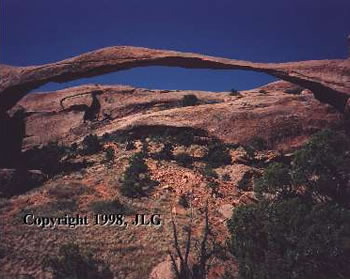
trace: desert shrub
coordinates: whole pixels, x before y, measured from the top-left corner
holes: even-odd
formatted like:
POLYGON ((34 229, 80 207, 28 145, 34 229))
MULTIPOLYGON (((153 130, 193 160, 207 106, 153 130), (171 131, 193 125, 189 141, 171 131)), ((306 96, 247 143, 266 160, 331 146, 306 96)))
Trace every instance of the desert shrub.
POLYGON ((194 95, 192 94, 188 94, 190 95, 184 95, 182 99, 182 106, 184 107, 189 106, 193 106, 198 104, 199 102, 198 98, 194 95))
POLYGON ((75 153, 77 152, 78 148, 78 144, 76 143, 72 143, 70 147, 70 152, 75 153))
POLYGON ((94 135, 90 134, 83 139, 82 144, 82 154, 85 155, 90 155, 98 153, 100 150, 101 152, 102 147, 98 138, 97 135, 94 135))
POLYGON ((145 140, 143 140, 142 143, 141 151, 143 154, 143 156, 148 156, 149 148, 149 143, 145 140))
POLYGON ((260 88, 259 93, 263 94, 267 94, 269 92, 265 91, 267 90, 261 89, 260 88))
POLYGON ((147 192, 151 191, 154 186, 157 185, 157 182, 151 179, 148 173, 148 168, 145 162, 143 153, 141 152, 135 154, 130 158, 129 162, 129 166, 124 173, 121 181, 121 185, 120 190, 123 195, 134 198, 143 196, 147 194, 147 192))
POLYGON ((245 172, 242 177, 239 181, 237 185, 238 189, 243 191, 247 191, 252 190, 253 184, 253 177, 257 174, 253 171, 249 170, 250 171, 245 172))
POLYGON ((179 204, 185 208, 189 208, 190 205, 188 199, 188 194, 185 194, 185 193, 181 195, 179 199, 179 204))
POLYGON ((211 166, 207 165, 205 165, 205 166, 201 171, 202 175, 206 176, 204 177, 213 178, 218 178, 218 174, 217 173, 211 166))
POLYGON ((263 175, 255 180, 255 185, 254 190, 258 197, 262 197, 262 193, 267 193, 276 195, 278 197, 284 197, 292 194, 296 190, 292 186, 292 182, 289 167, 281 163, 272 163, 265 169, 263 175))
POLYGON ((53 257, 49 257, 45 259, 43 263, 44 269, 51 271, 54 279, 97 279, 101 278, 108 279, 108 278, 112 279, 113 275, 108 266, 102 262, 97 260, 93 258, 92 253, 83 253, 80 249, 76 244, 67 244, 60 247, 58 255, 53 257))
POLYGON ((317 196, 322 199, 331 199, 338 202, 346 202, 349 198, 349 194, 348 183, 350 179, 350 159, 348 155, 350 148, 350 143, 345 134, 328 130, 324 130, 316 133, 304 147, 294 153, 294 158, 292 162, 292 176, 294 184, 307 186, 306 190, 310 193, 317 196))
POLYGON ((303 88, 299 86, 294 86, 296 87, 289 88, 284 91, 285 93, 289 94, 300 95, 304 89, 305 88, 303 88))
POLYGON ((186 153, 180 153, 176 155, 175 154, 174 158, 179 165, 187 168, 191 168, 193 163, 193 159, 192 156, 186 153))
POLYGON ((255 157, 256 151, 253 147, 249 145, 244 145, 246 146, 243 146, 244 151, 246 152, 245 159, 246 159, 251 162, 255 162, 255 157))
POLYGON ((129 142, 128 140, 125 144, 125 150, 129 151, 130 150, 134 150, 136 148, 135 145, 134 141, 129 140, 129 142))
POLYGON ((206 154, 204 157, 204 159, 211 168, 217 168, 224 165, 230 165, 232 162, 229 150, 225 145, 221 144, 213 144, 208 146, 208 149, 206 154))
POLYGON ((276 202, 266 201, 238 207, 234 212, 233 216, 227 224, 231 235, 230 248, 239 263, 239 278, 246 279, 254 279, 267 278, 271 279, 290 278, 296 279, 315 278, 325 279, 348 278, 350 274, 349 264, 350 248, 348 244, 350 240, 350 211, 335 205, 323 204, 314 205, 297 198, 276 202))
POLYGON ((240 92, 234 88, 233 87, 230 91, 230 96, 239 96, 240 94, 240 92))
POLYGON ((108 162, 114 162, 115 158, 115 156, 114 149, 112 147, 108 147, 105 151, 105 161, 108 162))
POLYGON ((156 159, 161 160, 166 160, 168 161, 174 159, 173 150, 174 152, 174 147, 172 143, 166 142, 161 150, 156 154, 155 155, 156 159))
POLYGON ((218 191, 219 183, 215 181, 210 181, 208 182, 208 186, 212 191, 212 193, 217 193, 218 191))

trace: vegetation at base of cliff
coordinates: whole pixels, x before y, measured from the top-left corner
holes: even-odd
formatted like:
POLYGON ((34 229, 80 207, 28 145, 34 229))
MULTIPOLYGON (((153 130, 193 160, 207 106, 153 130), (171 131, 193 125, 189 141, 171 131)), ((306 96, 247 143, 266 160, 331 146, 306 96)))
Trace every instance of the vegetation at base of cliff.
POLYGON ((317 278, 324 279, 349 278, 350 274, 350 202, 349 184, 350 178, 350 142, 343 133, 325 130, 315 134, 307 144, 294 153, 294 157, 290 164, 272 163, 265 169, 263 175, 255 181, 254 190, 259 199, 258 203, 241 206, 235 209, 233 216, 227 224, 231 235, 229 245, 231 252, 239 262, 239 278, 246 279, 254 279, 267 278, 271 279, 288 278, 294 279, 317 278))
POLYGON ((121 183, 120 190, 123 195, 128 197, 135 198, 144 196, 152 190, 154 186, 155 186, 159 183, 152 180, 149 175, 149 170, 144 159, 144 153, 140 152, 135 154, 130 158, 128 167, 124 173, 121 179, 121 183))
POLYGON ((60 247, 59 251, 57 256, 53 257, 48 257, 44 259, 43 265, 44 269, 51 272, 54 279, 112 279, 113 275, 108 266, 102 262, 94 259, 91 252, 82 252, 79 246, 75 244, 67 244, 60 247))

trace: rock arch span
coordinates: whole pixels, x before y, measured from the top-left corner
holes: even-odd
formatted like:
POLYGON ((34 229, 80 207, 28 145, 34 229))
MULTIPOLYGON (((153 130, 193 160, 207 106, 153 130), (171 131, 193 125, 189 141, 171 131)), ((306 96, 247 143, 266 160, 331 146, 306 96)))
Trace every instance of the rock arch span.
POLYGON ((118 46, 100 49, 57 62, 38 66, 17 67, 6 65, 0 65, 0 115, 4 113, 11 108, 24 96, 32 90, 50 82, 56 82, 60 83, 87 77, 144 66, 162 66, 192 68, 201 68, 230 70, 241 69, 267 73, 280 79, 294 83, 311 90, 317 99, 333 106, 341 112, 348 112, 350 92, 350 59, 326 60, 317 60, 283 63, 257 63, 203 55, 192 53, 127 46, 118 46))

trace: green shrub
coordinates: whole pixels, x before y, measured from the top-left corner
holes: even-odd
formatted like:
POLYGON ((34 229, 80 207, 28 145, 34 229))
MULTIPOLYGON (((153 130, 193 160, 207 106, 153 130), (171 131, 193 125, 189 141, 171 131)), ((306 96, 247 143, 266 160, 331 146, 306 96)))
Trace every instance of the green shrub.
POLYGON ((83 139, 82 144, 83 145, 82 152, 83 155, 90 155, 98 153, 100 150, 101 152, 102 147, 98 138, 97 135, 94 135, 90 134, 83 139))
POLYGON ((284 197, 292 194, 296 190, 292 186, 292 182, 289 167, 283 164, 279 163, 271 163, 264 171, 262 177, 255 180, 256 181, 254 189, 258 197, 261 197, 263 193, 268 193, 273 194, 279 197, 284 197))
POLYGON ((115 156, 114 149, 112 147, 108 147, 105 151, 105 161, 108 162, 114 162, 115 158, 115 156))
POLYGON ((194 95, 192 94, 188 94, 190 95, 184 95, 182 99, 182 105, 183 107, 190 106, 194 106, 198 104, 199 102, 198 98, 194 95))
POLYGON ((44 269, 51 271, 54 279, 111 279, 114 277, 108 266, 101 262, 94 259, 91 253, 83 253, 80 249, 76 244, 67 244, 60 247, 59 254, 55 257, 49 257, 45 259, 43 263, 44 269))
POLYGON ((175 154, 174 158, 179 165, 187 168, 191 168, 193 163, 193 159, 192 156, 186 153, 180 153, 176 155, 175 154))
POLYGON ((296 198, 275 202, 266 201, 254 204, 239 207, 235 210, 232 218, 228 223, 229 230, 231 235, 230 248, 239 263, 239 278, 246 279, 254 279, 267 278, 271 279, 290 278, 297 279, 314 278, 324 279, 349 278, 350 274, 349 264, 350 246, 350 228, 349 224, 350 216, 350 211, 334 205, 323 204, 315 205, 296 198))
POLYGON ((183 207, 185 208, 189 208, 190 205, 188 199, 188 194, 185 194, 185 193, 181 195, 179 200, 179 204, 183 207))
POLYGON ((232 162, 229 150, 225 145, 219 144, 211 144, 213 145, 209 145, 208 150, 204 158, 204 159, 211 168, 217 168, 224 165, 230 165, 232 162))
POLYGON ((218 193, 219 183, 215 181, 210 181, 208 182, 208 186, 212 191, 214 193, 218 193))
POLYGON ((350 142, 345 134, 328 130, 324 130, 316 133, 304 147, 294 153, 294 158, 292 162, 292 174, 293 180, 296 185, 302 185, 307 186, 306 190, 313 195, 318 195, 318 198, 322 198, 331 199, 338 202, 347 202, 350 195, 350 191, 347 185, 350 178, 350 159, 348 155, 350 150, 350 142))
POLYGON ((130 158, 129 162, 129 166, 124 173, 121 181, 121 185, 120 190, 123 195, 134 198, 144 196, 158 183, 151 179, 148 173, 148 168, 145 162, 143 153, 140 152, 135 154, 130 158))
POLYGON ((72 143, 74 144, 71 144, 70 150, 72 153, 76 153, 78 150, 78 144, 76 143, 72 143))
POLYGON ((241 93, 237 90, 233 88, 230 90, 230 96, 239 96, 240 94, 241 93))
POLYGON ((207 165, 201 170, 202 175, 206 176, 204 177, 213 178, 218 178, 218 174, 217 173, 211 166, 207 165))
POLYGON ((255 172, 254 172, 250 170, 246 172, 245 172, 240 181, 239 181, 237 186, 239 190, 245 191, 249 191, 252 190, 253 184, 253 177, 255 176, 255 172))
POLYGON ((135 143, 134 142, 129 140, 129 141, 126 142, 125 146, 125 150, 130 151, 128 150, 133 150, 137 147, 135 147, 135 143))
POLYGON ((165 160, 167 161, 172 160, 174 159, 173 150, 174 152, 174 147, 172 143, 165 142, 163 147, 162 150, 155 155, 156 159, 161 160, 165 160))

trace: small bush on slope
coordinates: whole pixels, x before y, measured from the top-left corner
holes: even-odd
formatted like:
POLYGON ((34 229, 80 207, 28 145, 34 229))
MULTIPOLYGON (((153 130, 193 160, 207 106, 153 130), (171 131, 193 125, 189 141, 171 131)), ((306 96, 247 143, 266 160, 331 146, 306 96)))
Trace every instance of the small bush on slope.
POLYGON ((174 158, 178 164, 182 166, 187 168, 191 168, 193 163, 193 159, 192 156, 186 153, 180 153, 176 155, 175 156, 174 158))
POLYGON ((145 162, 144 158, 144 154, 141 152, 135 154, 131 157, 129 162, 129 166, 124 173, 121 181, 121 185, 120 190, 123 195, 134 198, 144 196, 150 191, 151 191, 154 186, 159 184, 151 179, 148 173, 148 168, 145 162))
POLYGON ((91 135, 86 136, 82 142, 83 147, 82 152, 83 155, 90 155, 98 153, 102 148, 101 144, 97 136, 98 135, 94 135, 90 134, 91 135))
POLYGON ((229 150, 225 145, 219 144, 213 144, 208 147, 208 150, 204 158, 204 159, 211 168, 217 168, 224 165, 230 165, 232 162, 229 150))

